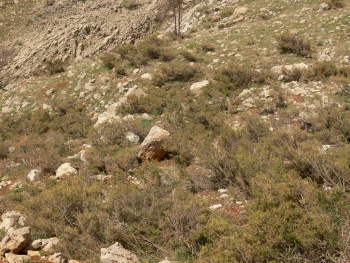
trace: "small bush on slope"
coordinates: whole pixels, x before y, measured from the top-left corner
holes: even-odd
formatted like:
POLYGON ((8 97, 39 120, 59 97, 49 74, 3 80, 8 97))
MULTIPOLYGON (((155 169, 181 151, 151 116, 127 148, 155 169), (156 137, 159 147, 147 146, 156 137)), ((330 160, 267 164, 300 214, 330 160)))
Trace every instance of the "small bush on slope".
POLYGON ((289 33, 284 33, 286 34, 283 34, 277 38, 278 44, 278 49, 279 47, 281 53, 291 53, 304 57, 311 57, 312 53, 311 47, 310 43, 306 40, 302 38, 299 38, 294 35, 289 33))

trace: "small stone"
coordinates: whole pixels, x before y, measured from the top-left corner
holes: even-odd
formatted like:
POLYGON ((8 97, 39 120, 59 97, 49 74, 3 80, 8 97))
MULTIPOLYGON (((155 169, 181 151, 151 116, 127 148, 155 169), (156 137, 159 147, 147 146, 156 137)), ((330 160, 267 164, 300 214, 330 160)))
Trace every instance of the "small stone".
POLYGON ((145 73, 140 77, 143 79, 152 80, 152 75, 149 73, 145 73))
POLYGON ((27 176, 27 177, 30 182, 37 181, 39 178, 41 174, 41 170, 37 169, 32 169, 34 170, 31 170, 27 176))
POLYGON ((195 94, 198 95, 202 92, 202 88, 208 85, 209 85, 209 81, 207 80, 202 80, 204 81, 197 82, 192 84, 190 88, 190 91, 195 94))
POLYGON ((128 139, 131 143, 135 144, 139 144, 140 140, 140 137, 134 133, 132 132, 127 132, 125 136, 127 140, 128 139))
POLYGON ((209 207, 210 210, 216 210, 224 206, 221 204, 216 204, 209 207))
POLYGON ((17 263, 30 262, 30 258, 31 259, 28 255, 18 255, 11 253, 7 253, 6 252, 5 257, 7 261, 7 263, 17 263))
POLYGON ((28 250, 27 253, 28 256, 33 257, 40 257, 41 255, 39 251, 28 250))
POLYGON ((53 88, 50 89, 45 92, 45 94, 47 97, 51 97, 55 92, 55 89, 53 88))
POLYGON ((50 256, 49 255, 48 261, 51 263, 67 263, 68 261, 68 259, 61 253, 56 253, 54 254, 50 256))
POLYGON ((56 179, 61 179, 68 176, 77 175, 77 171, 76 169, 72 167, 70 163, 63 163, 56 171, 56 179))

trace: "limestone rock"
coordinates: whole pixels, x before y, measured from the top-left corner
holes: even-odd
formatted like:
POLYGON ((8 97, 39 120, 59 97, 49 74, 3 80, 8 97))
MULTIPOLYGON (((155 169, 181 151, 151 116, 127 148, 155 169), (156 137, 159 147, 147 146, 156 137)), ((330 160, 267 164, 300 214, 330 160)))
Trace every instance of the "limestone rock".
POLYGON ((323 11, 328 10, 331 8, 330 4, 326 2, 322 3, 319 5, 319 11, 323 11))
POLYGON ((108 110, 98 115, 98 119, 96 123, 94 124, 94 128, 96 129, 100 127, 104 124, 108 123, 121 122, 121 118, 114 113, 108 110))
POLYGON ((77 170, 76 169, 72 167, 70 163, 63 163, 56 171, 56 179, 60 179, 64 178, 68 176, 72 176, 77 174, 77 170))
POLYGON ((137 259, 136 255, 135 255, 126 249, 124 249, 118 242, 113 245, 107 248, 102 248, 101 251, 101 263, 139 263, 138 259, 137 259))
POLYGON ((30 250, 32 251, 36 251, 41 250, 46 252, 50 251, 53 247, 59 243, 59 239, 56 237, 52 237, 54 238, 44 239, 40 239, 32 241, 24 250, 25 252, 30 250))
POLYGON ((145 73, 140 77, 143 79, 152 80, 152 75, 149 73, 145 73))
POLYGON ((28 256, 33 257, 40 257, 41 255, 39 251, 28 250, 27 253, 28 256))
POLYGON ((129 140, 131 143, 135 144, 139 144, 140 140, 140 137, 134 133, 132 132, 127 132, 125 136, 127 140, 129 140))
POLYGON ((246 7, 237 7, 234 12, 233 17, 236 18, 240 16, 241 15, 243 15, 247 13, 248 12, 248 8, 246 7))
POLYGON ((25 227, 13 231, 8 233, 2 240, 0 243, 0 254, 3 255, 6 253, 10 252, 17 253, 21 251, 23 249, 30 243, 31 236, 30 235, 30 229, 29 227, 25 227))
POLYGON ((56 253, 54 254, 50 256, 49 255, 48 261, 52 263, 67 263, 68 261, 67 257, 66 257, 61 253, 56 253))
POLYGON ((8 263, 18 263, 29 262, 30 258, 28 255, 18 255, 11 253, 7 253, 6 252, 5 257, 8 263))
POLYGON ((96 180, 98 181, 105 182, 109 181, 112 177, 112 175, 108 175, 101 174, 97 175, 91 176, 91 178, 96 180))
POLYGON ((117 109, 122 105, 127 102, 127 99, 132 96, 134 96, 138 98, 147 95, 143 90, 136 85, 135 86, 129 89, 128 90, 123 97, 119 99, 119 101, 109 106, 107 110, 104 112, 98 115, 98 119, 94 126, 95 129, 99 128, 102 124, 108 123, 121 122, 121 117, 117 115, 117 109))
POLYGON ((31 170, 27 176, 28 180, 32 182, 35 181, 37 181, 39 178, 41 174, 41 170, 37 169, 32 169, 34 170, 31 170))
POLYGON ((169 138, 170 138, 170 133, 167 131, 157 126, 153 126, 143 142, 141 144, 141 149, 138 154, 138 158, 145 160, 161 160, 166 154, 166 148, 164 144, 165 140, 169 138))
POLYGON ((214 204, 216 205, 212 205, 208 208, 211 210, 216 210, 223 207, 223 205, 221 204, 214 204))
POLYGON ((122 104, 126 102, 129 97, 134 96, 138 98, 142 97, 147 95, 143 90, 136 85, 126 91, 128 92, 119 100, 119 103, 122 104))
POLYGON ((16 211, 10 211, 5 213, 0 217, 2 218, 2 222, 0 225, 0 229, 4 229, 6 233, 9 232, 13 231, 18 225, 24 225, 25 221, 25 217, 20 213, 16 211))
POLYGON ((283 72, 283 70, 290 71, 291 71, 295 69, 301 70, 305 70, 309 68, 309 65, 308 65, 304 63, 294 63, 296 64, 288 65, 283 65, 285 66, 279 65, 275 66, 271 68, 271 72, 275 73, 276 74, 282 74, 283 72))
POLYGON ((202 88, 208 85, 209 83, 209 81, 207 80, 202 80, 204 81, 197 82, 192 84, 190 88, 190 91, 195 94, 198 95, 202 92, 202 88))

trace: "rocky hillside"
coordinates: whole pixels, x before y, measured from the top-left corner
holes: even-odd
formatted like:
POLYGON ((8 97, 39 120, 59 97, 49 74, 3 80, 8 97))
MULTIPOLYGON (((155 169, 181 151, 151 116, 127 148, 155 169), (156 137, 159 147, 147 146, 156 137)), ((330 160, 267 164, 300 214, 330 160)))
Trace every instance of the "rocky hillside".
POLYGON ((272 0, 185 0, 181 6, 181 36, 174 35, 173 9, 167 7, 167 1, 122 0, 118 1, 18 0, 0 0, 0 211, 2 215, 0 251, 3 262, 150 262, 197 262, 349 262, 350 168, 350 4, 341 0, 276 1, 272 0))

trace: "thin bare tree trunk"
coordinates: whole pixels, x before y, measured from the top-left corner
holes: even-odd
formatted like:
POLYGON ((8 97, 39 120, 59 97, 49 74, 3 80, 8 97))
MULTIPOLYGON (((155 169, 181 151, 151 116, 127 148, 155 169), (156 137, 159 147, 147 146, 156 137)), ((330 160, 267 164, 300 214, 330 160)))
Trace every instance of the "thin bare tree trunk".
POLYGON ((177 18, 176 9, 175 6, 173 10, 174 16, 174 24, 175 26, 174 30, 176 35, 178 35, 177 24, 177 18))
POLYGON ((178 7, 178 34, 176 35, 180 35, 181 33, 181 2, 178 7))

